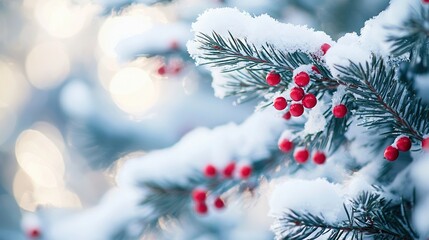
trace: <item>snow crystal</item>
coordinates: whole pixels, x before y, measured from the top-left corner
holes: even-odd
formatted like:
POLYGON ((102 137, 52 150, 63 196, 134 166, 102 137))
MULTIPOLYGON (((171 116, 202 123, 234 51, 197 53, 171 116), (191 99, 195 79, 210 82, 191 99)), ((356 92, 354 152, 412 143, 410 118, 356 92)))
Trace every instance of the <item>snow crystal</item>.
POLYGON ((327 222, 333 223, 343 218, 343 200, 340 185, 330 183, 325 179, 318 178, 320 179, 311 180, 291 179, 276 187, 271 196, 269 204, 270 206, 270 216, 278 217, 283 215, 289 209, 300 211, 305 211, 317 215, 323 215, 327 222))
POLYGON ((324 130, 327 122, 325 117, 323 113, 326 111, 327 107, 328 106, 324 105, 322 101, 319 101, 315 107, 309 111, 308 118, 308 119, 305 124, 303 134, 307 135, 311 134, 315 134, 324 130))
MULTIPOLYGON (((235 37, 241 39, 247 39, 248 42, 259 48, 267 43, 274 45, 277 49, 281 49, 288 52, 294 52, 299 50, 305 52, 317 52, 323 43, 332 43, 331 37, 322 32, 313 30, 305 26, 299 26, 281 23, 266 15, 262 15, 253 17, 249 14, 234 8, 218 8, 208 10, 198 17, 197 21, 192 24, 192 31, 195 35, 202 33, 209 35, 215 32, 225 37, 229 37, 229 32, 235 37)), ((200 43, 194 39, 187 44, 189 52, 199 65, 205 61, 198 57, 204 53, 199 49, 200 43)))
POLYGON ((129 160, 125 163, 122 169, 118 174, 117 181, 119 185, 137 185, 143 181, 168 181, 185 184, 187 183, 188 177, 194 175, 196 170, 202 169, 206 164, 211 163, 218 167, 223 167, 231 161, 237 161, 242 160, 253 161, 268 157, 271 153, 270 150, 276 148, 278 139, 285 125, 284 119, 278 118, 269 111, 255 113, 239 126, 233 123, 217 127, 211 130, 204 128, 196 129, 186 135, 175 145, 169 148, 151 152, 143 157, 129 160))

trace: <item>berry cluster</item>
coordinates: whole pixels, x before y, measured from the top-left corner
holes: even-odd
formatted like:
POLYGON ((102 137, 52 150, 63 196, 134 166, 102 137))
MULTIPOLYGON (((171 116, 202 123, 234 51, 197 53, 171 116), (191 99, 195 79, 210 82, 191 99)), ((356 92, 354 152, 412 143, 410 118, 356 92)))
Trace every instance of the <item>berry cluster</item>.
MULTIPOLYGON (((289 111, 286 112, 283 117, 288 120, 292 116, 297 117, 301 116, 304 112, 304 107, 310 109, 317 105, 317 99, 314 94, 305 92, 303 87, 307 86, 310 81, 310 77, 307 72, 302 71, 294 76, 294 81, 296 86, 291 89, 290 92, 291 105, 290 106, 289 111)), ((274 108, 278 110, 284 110, 288 105, 287 101, 285 97, 280 96, 275 98, 273 104, 274 108)), ((272 75, 274 74, 280 76, 276 73, 272 71, 267 76, 267 83, 270 85, 269 78, 273 84, 272 78, 273 79, 272 75)))
MULTIPOLYGON (((219 175, 225 179, 234 177, 236 166, 235 162, 232 162, 228 164, 222 169, 221 174, 218 174, 218 170, 214 165, 210 164, 206 165, 204 169, 204 175, 208 178, 214 178, 218 176, 219 175)), ((252 168, 250 165, 244 164, 242 165, 241 165, 237 173, 238 177, 242 179, 246 179, 250 177, 252 172, 252 168)))
MULTIPOLYGON (((192 199, 194 203, 194 208, 197 213, 202 215, 207 214, 208 210, 207 201, 207 191, 201 188, 197 188, 192 191, 192 199)), ((221 197, 217 196, 214 200, 213 202, 213 206, 217 209, 222 209, 225 207, 225 203, 221 197)))
MULTIPOLYGON (((247 164, 243 164, 238 168, 238 172, 236 172, 236 162, 230 162, 220 171, 212 164, 206 165, 203 171, 205 177, 209 178, 214 179, 218 177, 221 178, 217 180, 223 180, 232 178, 236 176, 241 179, 248 179, 251 175, 253 170, 251 166, 247 164)), ((195 211, 200 214, 205 214, 208 212, 208 208, 206 202, 207 197, 207 193, 204 189, 198 188, 192 192, 192 198, 195 204, 195 211)), ((221 209, 225 207, 225 203, 220 197, 216 197, 213 202, 214 208, 221 209)))
POLYGON ((173 60, 166 63, 162 63, 161 66, 158 67, 157 71, 158 75, 162 76, 171 75, 176 75, 180 73, 183 70, 184 66, 183 62, 180 60, 173 60))
POLYGON ((395 139, 394 143, 386 148, 384 152, 384 158, 388 160, 389 161, 394 161, 397 159, 399 155, 399 151, 405 152, 410 150, 412 145, 412 143, 409 137, 402 135, 395 139))
MULTIPOLYGON (((295 85, 290 91, 289 97, 291 103, 289 109, 283 116, 284 119, 289 120, 292 116, 297 117, 301 116, 304 112, 304 108, 310 109, 316 106, 317 102, 317 99, 315 95, 311 93, 306 93, 304 89, 310 82, 310 75, 305 71, 301 71, 293 76, 293 80, 295 85)), ((278 85, 281 81, 281 75, 274 70, 273 70, 266 75, 266 81, 268 85, 273 86, 278 85)), ((284 96, 280 96, 274 99, 273 104, 274 108, 281 111, 287 108, 288 104, 288 101, 284 96)), ((329 49, 331 45, 325 43, 321 47, 321 51, 324 55, 329 49)), ((319 70, 316 66, 312 66, 312 71, 317 74, 321 74, 319 70)))
MULTIPOLYGON (((297 147, 295 150, 293 155, 296 162, 302 164, 306 162, 310 156, 309 150, 303 147, 297 147)), ((282 138, 279 142, 278 146, 281 151, 285 153, 287 153, 291 151, 294 147, 294 143, 290 140, 286 138, 282 138)), ((315 151, 313 154, 313 162, 320 165, 320 164, 324 164, 326 160, 326 155, 321 151, 315 151)))

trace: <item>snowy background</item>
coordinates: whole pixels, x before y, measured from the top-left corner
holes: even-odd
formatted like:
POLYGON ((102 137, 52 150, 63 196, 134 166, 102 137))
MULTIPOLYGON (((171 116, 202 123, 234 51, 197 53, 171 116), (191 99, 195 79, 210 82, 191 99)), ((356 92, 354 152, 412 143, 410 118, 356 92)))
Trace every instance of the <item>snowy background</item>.
MULTIPOLYGON (((222 100, 215 97, 211 84, 211 75, 195 66, 186 49, 186 42, 192 37, 191 25, 205 9, 213 7, 237 7, 252 14, 267 13, 282 22, 305 25, 327 33, 335 40, 346 32, 359 31, 366 20, 377 14, 387 6, 387 1, 336 1, 305 1, 233 0, 229 1, 209 0, 177 0, 172 3, 149 5, 152 1, 100 0, 93 1, 77 0, 0 0, 0 212, 0 239, 25 239, 21 229, 22 216, 36 211, 39 206, 78 210, 92 207, 103 208, 103 204, 97 205, 105 192, 115 187, 117 177, 120 184, 131 176, 117 176, 118 171, 127 159, 143 155, 147 152, 171 146, 192 129, 202 127, 193 138, 210 139, 204 129, 233 122, 211 133, 226 131, 248 134, 252 140, 252 130, 257 132, 257 126, 250 120, 239 128, 234 123, 242 123, 254 110, 254 103, 234 107, 231 100, 222 100)), ((269 239, 267 214, 269 205, 266 199, 251 211, 232 211, 226 225, 233 226, 235 237, 251 229, 269 239), (263 219, 256 224, 250 221, 238 226, 233 219, 246 213, 251 219, 263 219)), ((203 158, 203 146, 190 146, 185 143, 171 150, 181 152, 188 148, 199 148, 203 158)), ((337 186, 326 183, 326 189, 318 189, 331 193, 339 199, 337 186)), ((170 177, 157 168, 149 178, 170 177)), ((242 142, 237 155, 250 155, 242 142)), ((261 142, 249 142, 250 146, 269 143, 259 136, 261 142)), ((223 149, 227 146, 234 149, 234 139, 229 139, 233 143, 217 146, 223 149)), ((169 225, 170 232, 179 235, 180 230, 169 225)), ((181 160, 179 156, 173 167, 180 169, 181 160)), ((217 216, 200 224, 210 225, 217 216)), ((276 132, 276 124, 274 119, 270 131, 276 132)), ((113 216, 122 209, 110 209, 113 216)), ((124 201, 135 201, 131 193, 128 198, 124 201)), ((275 31, 264 34, 279 34, 275 31)))

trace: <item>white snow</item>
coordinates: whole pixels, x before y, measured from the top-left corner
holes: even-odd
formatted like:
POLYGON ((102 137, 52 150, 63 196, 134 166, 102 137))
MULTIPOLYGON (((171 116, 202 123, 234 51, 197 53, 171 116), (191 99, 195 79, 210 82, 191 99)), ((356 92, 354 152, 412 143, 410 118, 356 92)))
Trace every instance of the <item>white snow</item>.
POLYGON ((341 101, 346 93, 346 86, 342 85, 339 85, 337 88, 336 93, 335 91, 332 97, 332 105, 333 107, 338 105, 342 102, 341 101))
POLYGON ((98 240, 103 240, 108 239, 117 234, 128 225, 132 223, 143 219, 149 216, 152 210, 146 206, 142 207, 139 203, 143 196, 138 189, 122 188, 117 188, 109 191, 103 198, 100 203, 94 207, 79 212, 68 214, 59 218, 51 218, 50 222, 46 222, 48 230, 44 233, 44 237, 49 240, 54 240, 58 239, 67 240, 83 239, 98 240))
POLYGON ((293 73, 293 77, 294 77, 298 74, 302 72, 306 72, 309 76, 311 74, 309 73, 315 72, 312 69, 313 64, 309 64, 305 65, 302 65, 295 69, 294 69, 293 73))
POLYGON ((323 101, 318 101, 318 102, 314 108, 310 110, 308 115, 308 119, 305 124, 303 132, 306 135, 315 134, 324 130, 326 126, 327 122, 325 117, 323 113, 326 111, 327 107, 328 106, 324 105, 323 101))
POLYGON ((325 61, 331 72, 334 77, 341 75, 335 68, 336 65, 340 66, 344 66, 346 67, 350 65, 350 61, 354 62, 355 64, 364 63, 370 60, 371 52, 363 47, 360 42, 360 40, 356 33, 350 33, 345 35, 337 41, 337 44, 331 46, 331 47, 328 51, 325 56, 325 61))
POLYGON ((270 149, 277 149, 277 140, 284 128, 285 124, 284 119, 279 118, 269 111, 255 113, 240 125, 232 123, 217 127, 211 130, 206 128, 199 128, 194 130, 181 139, 178 143, 169 148, 151 152, 143 157, 127 161, 118 175, 117 179, 118 185, 136 185, 140 182, 145 181, 168 181, 186 184, 189 177, 194 175, 196 170, 201 170, 206 164, 211 163, 218 167, 223 167, 230 162, 243 160, 250 161, 258 160, 270 156, 270 149))
POLYGON ((171 23, 167 24, 158 24, 143 33, 128 38, 119 42, 115 49, 119 58, 124 61, 131 60, 139 56, 157 54, 173 50, 173 46, 175 45, 179 48, 184 49, 187 41, 190 39, 191 35, 189 31, 190 26, 183 23, 171 23))
POLYGON ((270 206, 270 210, 269 215, 275 217, 282 216, 289 209, 300 211, 305 211, 317 215, 323 215, 328 222, 333 223, 343 218, 343 200, 341 190, 341 186, 336 184, 331 183, 324 179, 319 178, 319 179, 312 180, 290 179, 275 188, 271 196, 269 204, 270 206))
MULTIPOLYGON (((299 51, 317 53, 323 43, 332 43, 331 38, 323 32, 317 31, 307 27, 281 23, 266 15, 262 15, 253 17, 247 13, 234 8, 218 8, 208 10, 198 17, 197 21, 192 24, 192 32, 196 35, 200 33, 211 35, 213 31, 224 37, 229 37, 229 32, 235 37, 239 39, 247 39, 248 42, 259 48, 267 43, 274 45, 277 49, 281 49, 288 52, 292 52, 299 51)), ((205 52, 199 49, 200 43, 194 40, 187 43, 189 53, 195 59, 197 64, 201 64, 205 61, 199 57, 205 52)))

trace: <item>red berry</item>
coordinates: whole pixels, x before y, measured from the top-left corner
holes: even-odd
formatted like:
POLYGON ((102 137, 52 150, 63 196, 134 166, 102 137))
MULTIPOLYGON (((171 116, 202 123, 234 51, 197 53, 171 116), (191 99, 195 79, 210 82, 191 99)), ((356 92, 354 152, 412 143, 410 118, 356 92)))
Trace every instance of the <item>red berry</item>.
POLYGON ((305 95, 302 101, 303 106, 307 108, 311 108, 310 109, 317 105, 317 98, 311 93, 309 93, 305 95))
POLYGON ((301 163, 305 163, 308 159, 309 155, 309 151, 307 149, 303 148, 299 149, 297 149, 294 153, 294 157, 296 161, 296 162, 301 163))
POLYGON ((175 64, 171 64, 171 71, 173 74, 177 74, 180 73, 181 69, 182 71, 183 65, 180 63, 173 63, 175 64))
POLYGON ((275 86, 281 82, 281 78, 280 74, 277 73, 277 72, 273 70, 266 75, 266 80, 267 84, 271 86, 275 86))
POLYGON ((178 50, 179 49, 179 45, 177 41, 175 40, 174 40, 170 42, 170 47, 169 45, 170 49, 174 50, 178 50))
POLYGON ((390 161, 393 161, 397 159, 399 154, 399 153, 398 149, 392 146, 389 146, 385 149, 384 154, 384 158, 390 161))
POLYGON ((429 0, 422 0, 424 4, 425 3, 429 3, 429 0))
POLYGON ((205 167, 204 171, 204 175, 209 178, 212 178, 216 176, 217 172, 217 171, 216 167, 211 164, 209 164, 205 167))
POLYGON ((225 204, 223 200, 219 197, 217 197, 214 202, 214 204, 215 208, 219 209, 223 209, 225 206, 225 204))
POLYGON ((305 72, 301 72, 296 75, 295 74, 294 81, 298 86, 302 87, 306 86, 310 82, 310 78, 308 74, 305 72))
POLYGON ((320 74, 320 72, 318 68, 314 65, 313 65, 311 69, 315 72, 315 73, 320 74))
POLYGON ((282 110, 286 108, 287 106, 287 102, 285 98, 283 97, 277 97, 274 101, 273 106, 274 104, 274 108, 278 110, 282 110))
POLYGON ((325 154, 321 151, 316 151, 313 157, 313 159, 314 163, 318 164, 322 164, 325 163, 326 159, 326 158, 325 154))
POLYGON ((290 108, 290 112, 292 116, 297 117, 301 116, 303 114, 304 110, 303 105, 299 103, 294 103, 296 104, 291 104, 290 108))
POLYGON ((166 74, 166 69, 165 65, 163 65, 159 67, 157 71, 160 76, 161 74, 161 76, 166 74))
POLYGON ((395 142, 396 146, 399 151, 401 151, 405 152, 410 150, 412 144, 410 138, 406 137, 407 136, 403 136, 401 137, 396 139, 395 142))
POLYGON ((192 197, 195 202, 204 202, 206 200, 206 196, 207 194, 205 190, 199 189, 194 189, 192 193, 192 197))
POLYGON ((291 118, 291 114, 288 110, 283 116, 283 117, 285 120, 289 120, 291 118))
POLYGON ((305 94, 303 89, 299 87, 295 87, 291 89, 290 94, 291 99, 295 101, 299 101, 303 98, 305 94))
POLYGON ((293 147, 293 142, 287 139, 282 139, 280 143, 279 144, 279 148, 281 151, 286 153, 291 151, 293 147))
POLYGON ((229 163, 223 170, 223 173, 224 177, 229 178, 231 178, 233 175, 235 168, 235 162, 233 162, 229 163))
POLYGON ((429 150, 429 137, 427 137, 423 139, 421 145, 422 143, 422 149, 427 150, 429 150))
POLYGON ((246 165, 241 167, 239 172, 240 176, 240 178, 245 179, 249 178, 252 173, 252 167, 248 165, 246 165))
POLYGON ((28 237, 34 239, 39 238, 41 235, 40 230, 36 228, 32 228, 34 229, 30 229, 27 234, 28 234, 28 237))
POLYGON ((322 43, 321 49, 323 53, 324 56, 330 48, 331 46, 329 44, 325 43, 323 45, 322 43))
POLYGON ((198 214, 203 215, 207 213, 208 212, 208 208, 206 204, 207 203, 201 202, 197 202, 195 206, 195 210, 198 214))
POLYGON ((342 118, 346 115, 348 110, 346 106, 344 104, 340 104, 336 106, 332 109, 332 110, 334 117, 338 118, 342 118))

